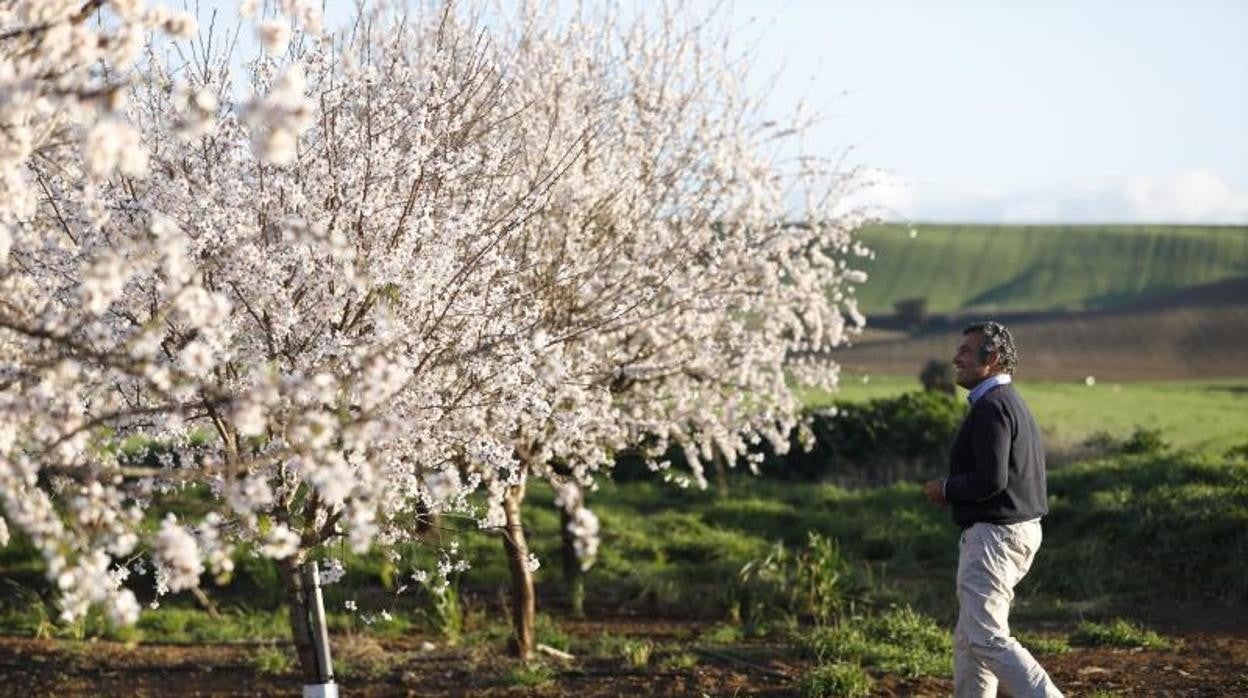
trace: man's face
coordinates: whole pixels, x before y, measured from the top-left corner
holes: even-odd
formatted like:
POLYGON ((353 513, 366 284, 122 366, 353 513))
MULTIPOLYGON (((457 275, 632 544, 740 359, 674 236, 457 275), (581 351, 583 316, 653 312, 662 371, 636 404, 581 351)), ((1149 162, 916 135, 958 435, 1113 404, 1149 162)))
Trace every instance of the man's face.
POLYGON ((988 361, 980 362, 980 348, 984 340, 984 336, 980 331, 963 335, 953 360, 956 376, 956 381, 959 386, 969 390, 973 388, 986 378, 996 373, 997 356, 995 352, 989 354, 988 361))

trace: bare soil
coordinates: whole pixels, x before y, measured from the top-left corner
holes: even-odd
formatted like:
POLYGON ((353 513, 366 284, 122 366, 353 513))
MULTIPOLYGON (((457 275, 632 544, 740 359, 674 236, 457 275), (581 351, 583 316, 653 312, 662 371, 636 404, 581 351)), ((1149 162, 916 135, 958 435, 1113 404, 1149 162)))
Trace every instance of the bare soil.
MULTIPOLYGON (((384 642, 380 652, 394 660, 370 677, 348 677, 340 681, 343 696, 573 696, 580 698, 615 696, 796 696, 797 681, 811 666, 780 639, 745 643, 728 648, 679 647, 674 638, 693 636, 705 628, 692 624, 641 620, 565 624, 571 635, 584 638, 603 633, 649 638, 658 646, 647 667, 635 668, 618 659, 579 658, 568 661, 547 659, 556 668, 553 682, 538 688, 517 686, 503 678, 515 665, 513 660, 476 650, 442 649, 420 652, 418 638, 384 642), (698 663, 688 668, 671 668, 670 654, 695 654, 698 663)), ((294 674, 275 675, 258 672, 252 660, 258 645, 129 645, 104 641, 72 642, 0 637, 0 683, 6 696, 297 696, 300 682, 294 674)), ((1176 636, 1182 642, 1172 650, 1133 650, 1077 648, 1066 654, 1038 656, 1068 697, 1101 691, 1123 696, 1248 696, 1248 638, 1242 632, 1213 632, 1190 630, 1176 636)), ((876 676, 876 696, 950 696, 953 686, 947 677, 876 676)), ((337 646, 349 654, 351 638, 337 638, 337 646)))
MULTIPOLYGON (((1248 278, 1193 288, 1143 301, 1121 310, 983 315, 1001 320, 1011 328, 1024 352, 1024 369, 1029 380, 1080 380, 1089 375, 1111 381, 1230 378, 1248 375, 1248 278)), ((868 317, 868 328, 853 346, 834 351, 831 355, 843 368, 863 372, 915 374, 930 358, 948 359, 961 326, 972 317, 950 318, 914 334, 894 329, 873 329, 868 317)))
MULTIPOLYGON (((1079 380, 1090 374, 1109 381, 1158 380, 1188 380, 1235 377, 1248 374, 1248 308, 1225 308, 1217 309, 1177 309, 1099 314, 1074 314, 1009 323, 1021 347, 1027 347, 1025 369, 1029 379, 1062 381, 1079 380)), ((832 357, 845 368, 861 372, 914 373, 931 358, 946 359, 959 331, 952 327, 945 332, 928 332, 911 337, 897 332, 866 333, 854 346, 832 352, 832 357)))

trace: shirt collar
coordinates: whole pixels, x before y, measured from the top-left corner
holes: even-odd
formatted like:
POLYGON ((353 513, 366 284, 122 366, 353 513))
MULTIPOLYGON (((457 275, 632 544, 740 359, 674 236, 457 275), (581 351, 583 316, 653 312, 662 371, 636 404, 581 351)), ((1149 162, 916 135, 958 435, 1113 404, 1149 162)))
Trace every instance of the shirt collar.
POLYGON ((980 382, 968 395, 968 400, 972 405, 976 402, 988 392, 997 386, 1010 384, 1012 381, 1012 375, 1005 373, 1001 373, 989 377, 980 382))

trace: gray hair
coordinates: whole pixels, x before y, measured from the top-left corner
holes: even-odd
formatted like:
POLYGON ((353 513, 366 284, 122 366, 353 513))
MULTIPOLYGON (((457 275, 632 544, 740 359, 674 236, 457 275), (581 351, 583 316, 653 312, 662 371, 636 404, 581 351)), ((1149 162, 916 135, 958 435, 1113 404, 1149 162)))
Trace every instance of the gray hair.
POLYGON ((992 352, 996 352, 1003 370, 1007 373, 1012 375, 1018 363, 1017 352, 1013 336, 1005 326, 995 321, 983 321, 968 325, 962 331, 963 336, 974 333, 981 333, 984 339, 980 347, 980 362, 986 362, 992 352))

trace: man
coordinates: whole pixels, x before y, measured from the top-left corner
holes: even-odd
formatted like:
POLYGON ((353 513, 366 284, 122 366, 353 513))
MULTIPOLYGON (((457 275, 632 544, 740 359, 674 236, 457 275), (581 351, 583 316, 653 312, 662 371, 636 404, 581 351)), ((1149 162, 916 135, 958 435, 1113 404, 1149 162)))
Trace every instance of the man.
POLYGON ((961 528, 957 582, 959 612, 954 641, 954 694, 960 698, 996 695, 998 683, 1014 698, 1062 695, 1031 654, 1009 634, 1008 615, 1014 588, 1027 572, 1041 543, 1040 518, 1047 512, 1044 452, 1040 432, 1029 410, 1011 383, 1017 357, 1013 339, 1007 328, 996 322, 981 322, 966 327, 953 361, 958 385, 970 391, 971 408, 955 438, 951 452, 949 477, 924 483, 924 494, 934 503, 951 505, 954 520, 961 528))

